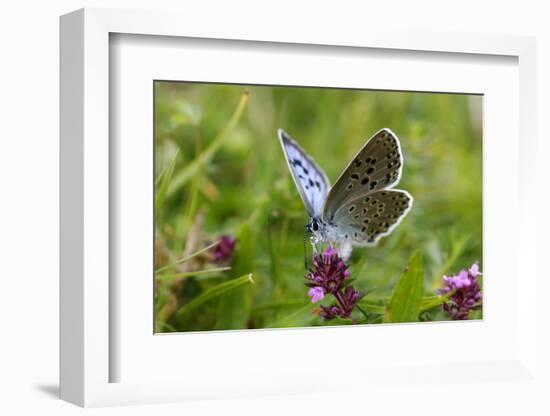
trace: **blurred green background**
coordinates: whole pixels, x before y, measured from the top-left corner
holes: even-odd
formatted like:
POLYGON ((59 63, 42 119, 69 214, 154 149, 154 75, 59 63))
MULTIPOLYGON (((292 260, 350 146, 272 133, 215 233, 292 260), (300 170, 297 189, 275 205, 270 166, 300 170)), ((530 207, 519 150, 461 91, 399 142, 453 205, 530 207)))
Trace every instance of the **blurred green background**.
MULTIPOLYGON (((162 332, 303 326, 337 324, 342 322, 325 322, 315 314, 304 284, 304 227, 308 217, 289 173, 277 136, 277 128, 283 128, 307 151, 326 172, 332 183, 369 137, 384 126, 392 129, 400 139, 404 158, 403 176, 396 188, 405 189, 415 198, 413 208, 403 222, 375 248, 355 248, 349 264, 355 287, 367 294, 374 322, 381 322, 382 308, 412 254, 417 249, 423 257, 424 296, 433 296, 442 285, 441 275, 455 273, 477 261, 482 269, 482 97, 471 95, 213 84, 156 81, 155 85, 156 265, 156 331, 162 332), (231 235, 237 239, 235 254, 224 265, 213 264, 208 251, 193 255, 222 235, 231 235)), ((419 320, 446 320, 438 306, 425 312, 419 320)))

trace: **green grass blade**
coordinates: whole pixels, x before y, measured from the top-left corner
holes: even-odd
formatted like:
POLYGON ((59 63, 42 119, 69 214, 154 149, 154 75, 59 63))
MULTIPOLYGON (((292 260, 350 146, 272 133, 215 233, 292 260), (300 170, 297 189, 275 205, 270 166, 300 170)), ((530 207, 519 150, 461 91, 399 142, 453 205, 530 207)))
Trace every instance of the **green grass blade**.
POLYGON ((183 263, 205 252, 206 252, 219 244, 221 240, 218 241, 207 246, 186 257, 179 259, 173 263, 170 264, 162 267, 156 270, 155 273, 156 274, 162 273, 164 271, 174 267, 179 264, 183 263))
POLYGON ((156 333, 169 332, 178 332, 178 330, 174 327, 165 322, 158 320, 155 323, 155 331, 156 333))
POLYGON ((251 273, 217 285, 205 291, 185 305, 178 309, 175 314, 175 319, 179 321, 186 315, 188 314, 205 303, 243 286, 254 283, 253 278, 251 273))
POLYGON ((194 176, 201 167, 208 164, 225 142, 228 136, 228 134, 237 124, 247 104, 249 96, 248 92, 244 92, 241 97, 235 111, 227 124, 209 146, 196 157, 183 169, 177 174, 171 182, 168 188, 168 195, 171 195, 185 185, 188 180, 194 176))
POLYGON ((219 274, 225 271, 231 270, 231 267, 222 267, 218 268, 214 268, 195 271, 191 272, 170 274, 161 274, 156 276, 157 280, 164 283, 168 283, 178 278, 185 278, 205 275, 210 274, 219 274))
POLYGON ((173 157, 165 171, 157 178, 155 186, 156 190, 155 201, 155 208, 158 215, 163 205, 167 190, 172 179, 178 155, 178 151, 176 151, 173 157))
MULTIPOLYGON (((252 306, 252 297, 253 293, 251 286, 243 286, 220 299, 217 309, 215 329, 242 329, 246 328, 250 317, 250 313, 252 306)), ((251 272, 254 268, 254 262, 256 250, 256 242, 253 236, 251 226, 245 222, 241 226, 236 236, 236 245, 234 259, 232 266, 231 276, 238 276, 251 272)))

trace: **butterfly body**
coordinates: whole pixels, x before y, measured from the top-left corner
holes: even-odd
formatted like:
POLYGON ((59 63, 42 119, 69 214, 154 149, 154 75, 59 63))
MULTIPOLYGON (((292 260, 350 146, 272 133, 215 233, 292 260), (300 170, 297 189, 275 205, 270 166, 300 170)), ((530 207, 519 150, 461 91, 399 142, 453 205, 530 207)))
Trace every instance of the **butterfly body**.
POLYGON ((324 172, 304 150, 286 133, 280 129, 279 137, 290 171, 310 218, 306 226, 313 244, 322 242, 337 243, 348 243, 355 246, 371 246, 376 244, 380 238, 389 234, 400 222, 412 207, 413 199, 407 191, 392 189, 400 180, 403 162, 399 141, 390 129, 382 129, 369 139, 344 170, 334 185, 330 187, 329 181, 324 172))
POLYGON ((327 242, 340 243, 345 241, 345 235, 342 235, 337 225, 333 223, 326 222, 320 217, 316 217, 314 218, 310 218, 306 226, 306 228, 310 235, 311 240, 314 244, 323 242, 327 242))

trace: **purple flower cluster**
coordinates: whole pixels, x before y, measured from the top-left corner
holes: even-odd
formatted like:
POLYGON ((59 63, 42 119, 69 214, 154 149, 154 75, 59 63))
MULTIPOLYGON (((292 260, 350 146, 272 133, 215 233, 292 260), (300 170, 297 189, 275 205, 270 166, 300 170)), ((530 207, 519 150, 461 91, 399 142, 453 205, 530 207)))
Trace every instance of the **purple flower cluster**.
POLYGON ((213 263, 221 264, 226 263, 230 261, 234 253, 236 242, 235 238, 227 235, 220 236, 220 242, 216 246, 211 249, 212 259, 213 263))
POLYGON ((478 264, 473 264, 469 270, 462 270, 455 276, 443 276, 446 285, 439 293, 444 294, 454 290, 454 292, 442 306, 443 311, 447 313, 452 320, 464 320, 468 319, 469 311, 480 307, 482 303, 482 298, 481 289, 477 278, 480 274, 478 264))
POLYGON ((337 317, 344 318, 349 318, 353 310, 360 298, 359 292, 355 290, 352 286, 347 286, 344 290, 333 295, 336 297, 337 302, 327 307, 322 305, 320 306, 321 310, 320 316, 326 320, 330 320, 337 317))
POLYGON ((317 302, 323 299, 326 294, 333 295, 337 302, 329 306, 320 306, 321 310, 320 314, 326 321, 338 317, 345 318, 349 318, 352 312, 360 298, 360 293, 350 285, 348 279, 350 275, 348 267, 339 255, 332 247, 328 247, 322 254, 315 254, 313 258, 313 264, 306 276, 306 286, 310 287, 308 293, 313 303, 317 302))

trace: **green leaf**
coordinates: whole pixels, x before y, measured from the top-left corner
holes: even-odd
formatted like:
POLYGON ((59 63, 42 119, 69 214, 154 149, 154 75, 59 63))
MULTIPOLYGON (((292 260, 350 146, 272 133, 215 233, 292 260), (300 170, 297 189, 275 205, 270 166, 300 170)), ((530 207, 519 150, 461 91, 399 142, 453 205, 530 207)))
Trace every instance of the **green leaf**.
MULTIPOLYGON (((267 328, 280 328, 296 326, 300 326, 300 322, 303 322, 305 316, 311 316, 311 311, 312 307, 310 302, 309 302, 303 306, 284 316, 264 326, 267 328)), ((304 327, 308 324, 303 324, 304 327)))
POLYGON ((447 301, 455 292, 453 290, 441 295, 431 296, 422 298, 420 309, 421 312, 423 312, 433 308, 439 306, 447 301))
POLYGON ((355 278, 349 278, 345 280, 341 287, 341 289, 343 289, 350 285, 352 283, 357 279, 355 278))
POLYGON ((256 307, 252 310, 252 314, 258 314, 271 311, 276 310, 292 309, 298 307, 303 307, 311 304, 311 300, 298 299, 300 300, 291 300, 280 302, 276 302, 263 304, 256 307))
POLYGON ((191 178, 192 178, 201 167, 207 165, 225 142, 228 136, 228 134, 237 124, 248 102, 249 94, 246 92, 242 94, 236 109, 228 123, 222 130, 209 146, 196 157, 183 169, 175 176, 167 191, 169 196, 178 190, 191 178))
POLYGON ((424 286, 424 276, 421 255, 416 251, 410 258, 408 266, 398 282, 395 286, 387 306, 386 313, 384 321, 393 323, 400 322, 414 322, 418 321, 418 317, 421 310, 421 305, 424 286))
POLYGON ((482 308, 481 308, 470 311, 469 314, 468 319, 473 320, 478 320, 483 319, 483 312, 482 308))
POLYGON ((205 291, 185 305, 178 309, 175 314, 175 319, 179 321, 188 314, 203 304, 237 289, 253 283, 253 277, 251 273, 217 285, 205 291))
POLYGON ((156 190, 155 201, 155 208, 158 215, 161 211, 164 201, 165 196, 174 172, 176 161, 177 161, 178 151, 176 151, 173 157, 165 171, 160 174, 156 181, 155 186, 156 190))
MULTIPOLYGON (((330 326, 334 326, 339 325, 337 326, 346 325, 351 325, 355 322, 351 319, 337 317, 325 322, 325 325, 330 326)), ((361 321, 361 323, 368 323, 365 321, 361 321)))
POLYGON ((366 311, 370 313, 379 314, 384 314, 385 312, 385 306, 381 305, 371 302, 363 301, 359 301, 359 306, 366 311))
MULTIPOLYGON (((247 328, 252 305, 252 288, 247 286, 231 292, 222 297, 218 305, 217 311, 215 329, 243 329, 247 328)), ((238 276, 252 271, 254 266, 254 262, 256 243, 253 238, 252 232, 249 224, 244 222, 236 236, 236 241, 235 255, 230 276, 238 276)))

